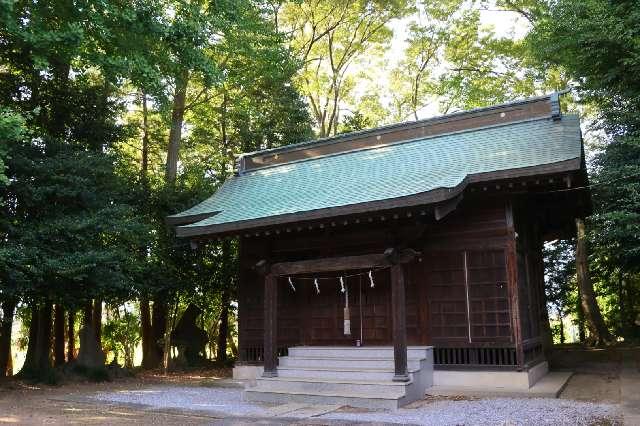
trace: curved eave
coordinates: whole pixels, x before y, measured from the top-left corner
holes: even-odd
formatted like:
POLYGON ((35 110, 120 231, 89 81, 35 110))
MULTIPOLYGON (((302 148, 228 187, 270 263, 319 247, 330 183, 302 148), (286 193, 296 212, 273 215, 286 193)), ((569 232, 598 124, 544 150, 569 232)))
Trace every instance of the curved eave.
POLYGON ((187 215, 175 215, 165 217, 165 222, 169 225, 174 226, 192 224, 209 218, 219 213, 221 213, 218 211, 214 212, 210 212, 197 214, 187 215))
POLYGON ((274 216, 216 224, 204 224, 200 226, 192 221, 190 226, 177 226, 176 235, 180 237, 213 236, 213 235, 238 233, 267 227, 321 219, 328 219, 347 215, 381 211, 404 207, 412 207, 422 205, 435 204, 447 201, 459 195, 471 184, 481 182, 525 177, 580 170, 582 162, 581 157, 568 160, 541 165, 473 174, 467 175, 457 186, 450 188, 436 188, 432 190, 407 196, 327 208, 285 214, 274 216))

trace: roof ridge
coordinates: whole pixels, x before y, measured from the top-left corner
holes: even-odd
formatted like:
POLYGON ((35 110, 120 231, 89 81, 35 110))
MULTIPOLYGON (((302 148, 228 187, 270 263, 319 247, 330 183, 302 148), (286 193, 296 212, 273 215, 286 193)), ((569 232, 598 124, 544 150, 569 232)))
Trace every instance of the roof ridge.
POLYGON ((520 124, 538 121, 549 120, 550 117, 540 116, 538 117, 532 117, 520 120, 493 124, 484 126, 453 131, 446 133, 422 136, 405 140, 395 141, 384 144, 369 146, 322 155, 314 157, 304 158, 287 162, 267 165, 251 169, 244 172, 239 176, 244 176, 256 173, 262 171, 279 167, 284 167, 293 164, 297 164, 305 162, 334 157, 360 152, 372 150, 421 141, 435 139, 448 136, 474 132, 520 124))
POLYGON ((399 122, 362 130, 327 137, 312 139, 292 144, 277 147, 258 150, 240 154, 238 158, 275 153, 307 148, 311 146, 335 143, 386 130, 393 130, 404 127, 419 126, 452 118, 458 118, 463 116, 485 112, 512 106, 535 102, 546 99, 552 100, 563 92, 553 92, 548 94, 520 99, 493 105, 454 112, 454 113, 438 115, 418 120, 399 122))

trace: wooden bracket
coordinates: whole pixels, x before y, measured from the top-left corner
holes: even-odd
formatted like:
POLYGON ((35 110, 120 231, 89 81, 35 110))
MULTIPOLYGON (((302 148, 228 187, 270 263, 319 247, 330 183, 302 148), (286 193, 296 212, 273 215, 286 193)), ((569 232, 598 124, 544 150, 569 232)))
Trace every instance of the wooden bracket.
POLYGON ((261 275, 265 275, 269 274, 271 269, 271 265, 264 259, 262 259, 254 265, 252 269, 259 273, 261 275))
POLYGON ((410 248, 399 249, 395 248, 389 248, 385 250, 384 255, 388 262, 393 265, 398 264, 403 264, 412 262, 415 258, 421 255, 421 253, 410 248))
POLYGON ((435 207, 434 212, 436 221, 440 220, 456 209, 463 197, 462 193, 457 196, 435 207))

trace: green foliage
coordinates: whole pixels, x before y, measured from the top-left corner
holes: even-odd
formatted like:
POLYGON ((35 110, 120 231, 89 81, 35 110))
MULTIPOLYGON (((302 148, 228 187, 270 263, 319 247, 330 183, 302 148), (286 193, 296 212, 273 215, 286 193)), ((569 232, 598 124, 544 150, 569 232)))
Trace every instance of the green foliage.
POLYGON ((104 349, 114 353, 114 360, 118 361, 119 354, 124 357, 124 364, 126 368, 132 368, 135 349, 141 338, 140 333, 140 320, 138 315, 131 311, 125 306, 122 310, 118 307, 112 310, 113 316, 104 324, 102 337, 104 349))
MULTIPOLYGON (((633 322, 640 311, 640 89, 638 85, 640 13, 634 2, 509 0, 483 1, 314 1, 265 3, 257 0, 55 1, 0 1, 0 239, 0 298, 17 296, 23 304, 47 300, 77 308, 93 298, 106 301, 114 313, 103 329, 106 345, 132 363, 133 346, 140 340, 137 314, 117 306, 141 296, 176 304, 179 311, 192 301, 204 309, 203 326, 214 344, 223 306, 236 298, 238 241, 202 242, 195 251, 166 225, 165 217, 205 199, 232 173, 236 154, 299 142, 312 137, 311 121, 320 136, 365 129, 390 120, 417 119, 425 107, 437 105, 440 111, 481 106, 566 87, 569 81, 579 89, 579 100, 598 112, 596 123, 606 136, 593 160, 594 214, 589 223, 596 289, 603 298, 610 321, 624 337, 640 334, 633 322), (525 40, 502 37, 482 22, 480 9, 489 7, 516 12, 535 28, 525 40), (408 25, 407 49, 401 62, 390 74, 390 94, 379 93, 394 20, 419 11, 408 25), (179 159, 175 181, 166 178, 170 128, 183 130, 177 139, 179 159), (178 103, 180 86, 185 90, 184 106, 178 103)), ((570 247, 562 241, 547 250, 549 304, 562 316, 574 313, 578 298, 572 288, 573 270, 570 247)), ((106 378, 104 370, 82 372, 96 379, 106 378)))
POLYGON ((578 302, 576 280, 575 276, 576 272, 575 261, 575 240, 560 240, 552 243, 546 244, 543 250, 545 269, 545 289, 548 308, 553 317, 552 324, 554 324, 552 329, 556 342, 560 343, 564 343, 566 333, 560 323, 562 321, 573 313, 578 302))
POLYGON ((484 23, 482 12, 486 10, 513 14, 532 20, 546 10, 546 5, 539 1, 466 1, 456 0, 438 1, 424 0, 417 3, 419 12, 416 18, 410 22, 406 49, 402 60, 390 73, 391 102, 390 109, 394 121, 424 118, 426 112, 433 114, 435 109, 444 114, 456 109, 467 109, 487 106, 566 87, 567 81, 560 67, 554 66, 541 67, 524 39, 511 35, 498 35, 493 27, 484 23))
POLYGON ((341 133, 346 133, 353 132, 365 129, 372 127, 372 121, 357 110, 351 114, 345 118, 341 126, 341 133))
POLYGON ((548 10, 537 15, 534 29, 527 39, 531 50, 542 63, 548 66, 561 66, 573 81, 581 103, 594 111, 594 128, 603 134, 592 163, 593 205, 594 211, 588 223, 595 287, 603 295, 610 325, 616 329, 618 335, 628 338, 639 338, 640 328, 636 322, 640 308, 638 301, 640 268, 640 88, 636 77, 640 69, 640 12, 636 1, 621 1, 591 0, 579 1, 559 0, 551 3, 548 10))
POLYGON ((408 2, 401 0, 380 2, 364 0, 358 1, 341 0, 337 1, 291 2, 285 3, 278 20, 285 31, 292 34, 291 47, 302 62, 302 68, 295 80, 297 86, 307 98, 318 136, 323 137, 336 134, 340 120, 340 105, 351 93, 354 87, 354 76, 349 73, 349 67, 364 57, 379 54, 388 44, 392 36, 392 32, 388 25, 390 21, 406 15, 410 10, 408 2))
POLYGON ((6 157, 11 144, 17 143, 25 137, 26 129, 24 118, 20 115, 0 106, 0 185, 9 183, 5 171, 6 167, 5 162, 6 157))

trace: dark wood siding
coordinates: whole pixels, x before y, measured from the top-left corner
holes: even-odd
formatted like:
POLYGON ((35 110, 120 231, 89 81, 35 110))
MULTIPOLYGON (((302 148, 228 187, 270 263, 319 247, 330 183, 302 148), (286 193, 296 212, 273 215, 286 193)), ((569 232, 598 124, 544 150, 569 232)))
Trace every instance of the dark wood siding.
POLYGON ((426 285, 428 289, 429 323, 433 343, 444 342, 451 343, 455 342, 468 343, 468 318, 467 295, 465 280, 464 257, 464 252, 458 251, 431 252, 424 258, 427 265, 426 285))
MULTIPOLYGON (((451 352, 443 352, 437 356, 469 364, 515 365, 515 339, 507 257, 510 238, 514 238, 513 232, 509 232, 504 201, 494 199, 491 203, 461 204, 458 209, 439 222, 418 223, 414 220, 378 222, 359 226, 339 226, 326 229, 306 230, 243 240, 239 296, 239 326, 241 361, 259 361, 262 346, 263 284, 260 276, 250 268, 261 259, 277 262, 361 254, 382 253, 386 247, 396 246, 413 237, 412 247, 422 252, 422 258, 406 267, 407 323, 407 337, 409 344, 433 345, 451 352)), ((367 276, 348 278, 351 336, 343 335, 343 324, 345 299, 337 279, 320 281, 320 294, 316 294, 311 276, 292 278, 297 291, 290 289, 287 277, 278 279, 278 347, 283 351, 291 345, 353 345, 358 338, 366 345, 389 345, 392 341, 389 269, 375 271, 375 287, 371 288, 367 276), (362 316, 362 338, 360 333, 362 316)), ((344 271, 345 275, 367 271, 344 271)))
POLYGON ((511 342, 510 311, 509 312, 506 268, 506 262, 504 249, 481 251, 466 251, 467 274, 470 308, 470 316, 471 342, 496 341, 511 342))

